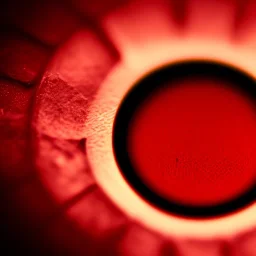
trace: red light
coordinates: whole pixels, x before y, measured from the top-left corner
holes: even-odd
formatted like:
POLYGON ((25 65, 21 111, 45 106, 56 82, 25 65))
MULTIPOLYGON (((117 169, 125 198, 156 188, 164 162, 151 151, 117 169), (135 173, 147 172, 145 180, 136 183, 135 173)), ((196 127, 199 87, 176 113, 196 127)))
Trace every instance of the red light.
POLYGON ((186 79, 156 92, 142 104, 136 113, 130 128, 129 153, 138 174, 148 186, 161 195, 177 202, 196 206, 222 203, 232 199, 245 191, 255 179, 256 155, 256 122, 254 110, 250 102, 240 94, 226 86, 225 82, 220 80, 198 78, 192 80, 186 79))

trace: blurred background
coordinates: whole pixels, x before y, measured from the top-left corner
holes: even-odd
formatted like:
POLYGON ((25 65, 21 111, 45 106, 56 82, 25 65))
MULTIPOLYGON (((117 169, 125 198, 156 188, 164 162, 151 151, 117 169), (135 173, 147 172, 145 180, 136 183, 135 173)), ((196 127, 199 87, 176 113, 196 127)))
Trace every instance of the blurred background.
POLYGON ((185 42, 193 39, 230 46, 242 50, 251 72, 256 72, 256 0, 89 0, 34 0, 7 0, 0 3, 0 169, 1 211, 2 255, 15 255, 19 254, 40 255, 180 255, 188 256, 219 255, 256 256, 256 240, 255 226, 245 234, 240 234, 228 241, 221 240, 193 241, 177 240, 148 229, 141 223, 131 219, 112 202, 97 183, 87 160, 85 128, 89 106, 107 75, 111 73, 117 64, 124 62, 131 67, 137 67, 150 60, 143 57, 159 48, 162 55, 173 54, 164 50, 176 38, 181 38, 185 42))

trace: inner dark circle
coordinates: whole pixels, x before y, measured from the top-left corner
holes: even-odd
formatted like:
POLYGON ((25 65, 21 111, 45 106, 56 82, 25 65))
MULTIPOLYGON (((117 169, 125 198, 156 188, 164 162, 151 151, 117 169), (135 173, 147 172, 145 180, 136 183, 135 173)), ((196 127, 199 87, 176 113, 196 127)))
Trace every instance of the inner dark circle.
POLYGON ((201 60, 190 60, 165 66, 151 72, 138 81, 127 94, 120 105, 115 120, 113 131, 113 147, 116 160, 122 174, 133 190, 145 200, 154 206, 168 212, 186 217, 208 218, 227 214, 242 209, 255 201, 256 157, 256 114, 255 110, 256 96, 256 86, 254 78, 237 68, 221 63, 201 60))

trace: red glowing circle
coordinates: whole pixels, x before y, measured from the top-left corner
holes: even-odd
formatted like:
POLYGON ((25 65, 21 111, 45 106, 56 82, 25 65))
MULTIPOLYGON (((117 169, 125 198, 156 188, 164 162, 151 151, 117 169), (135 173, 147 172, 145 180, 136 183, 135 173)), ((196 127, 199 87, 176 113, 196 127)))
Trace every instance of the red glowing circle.
POLYGON ((113 133, 113 143, 116 160, 123 175, 137 193, 154 205, 170 212, 192 217, 207 217, 225 214, 242 208, 255 200, 256 140, 256 119, 255 106, 256 92, 254 79, 236 68, 219 63, 207 61, 192 61, 178 63, 163 67, 148 74, 137 83, 125 97, 117 112, 113 133))
POLYGON ((256 160, 255 156, 256 148, 256 123, 255 114, 251 105, 243 96, 226 86, 227 84, 221 80, 199 79, 186 79, 156 92, 142 104, 135 114, 131 123, 129 137, 129 153, 137 173, 149 187, 153 188, 157 193, 184 204, 199 205, 217 204, 229 200, 243 192, 251 185, 255 175, 256 160))

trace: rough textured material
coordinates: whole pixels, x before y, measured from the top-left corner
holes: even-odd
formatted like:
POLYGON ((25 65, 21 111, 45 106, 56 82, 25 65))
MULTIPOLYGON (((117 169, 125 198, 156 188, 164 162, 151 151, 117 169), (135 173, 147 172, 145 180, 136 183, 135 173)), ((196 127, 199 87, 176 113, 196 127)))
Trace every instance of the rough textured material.
POLYGON ((44 69, 50 55, 50 50, 46 47, 42 46, 41 44, 30 39, 21 33, 13 30, 13 31, 8 27, 2 27, 0 30, 0 56, 1 60, 0 65, 0 75, 3 75, 27 84, 31 84, 40 74, 44 69))
POLYGON ((33 122, 34 122, 34 126, 39 133, 43 133, 49 136, 57 138, 68 139, 78 139, 83 138, 84 134, 84 130, 86 115, 86 111, 88 104, 87 100, 79 91, 60 79, 58 75, 50 75, 44 77, 37 92, 37 97, 35 107, 33 122))
POLYGON ((66 139, 80 139, 84 137, 87 113, 87 109, 102 81, 116 62, 116 56, 108 47, 104 46, 103 42, 93 33, 87 29, 78 32, 57 51, 48 67, 37 92, 36 105, 34 119, 35 126, 37 131, 52 137, 56 137, 66 139))
POLYGON ((86 162, 86 155, 84 149, 85 144, 84 137, 84 129, 86 114, 87 101, 83 95, 74 88, 64 82, 57 77, 52 77, 44 78, 40 86, 34 114, 33 125, 35 132, 34 140, 35 156, 35 160, 38 172, 42 182, 48 189, 52 193, 52 197, 59 202, 64 202, 83 190, 89 185, 94 182, 86 162))
POLYGON ((89 105, 101 83, 104 78, 116 62, 117 57, 113 51, 107 47, 95 33, 85 28, 76 33, 64 44, 58 49, 48 66, 37 91, 33 119, 33 127, 35 131, 34 144, 35 148, 36 164, 42 181, 52 193, 53 197, 62 202, 74 196, 84 190, 88 186, 94 182, 86 161, 85 144, 85 133, 87 113, 89 105))

